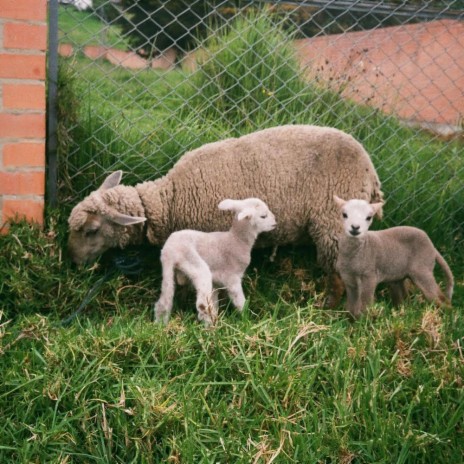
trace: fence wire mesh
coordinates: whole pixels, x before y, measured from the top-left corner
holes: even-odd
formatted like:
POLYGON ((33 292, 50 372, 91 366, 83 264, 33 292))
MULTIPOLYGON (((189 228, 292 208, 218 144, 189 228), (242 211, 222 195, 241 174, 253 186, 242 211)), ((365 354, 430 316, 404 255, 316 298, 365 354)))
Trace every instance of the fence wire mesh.
POLYGON ((129 184, 162 176, 182 154, 205 143, 281 124, 305 123, 337 127, 355 136, 369 151, 383 185, 386 201, 384 226, 409 223, 425 229, 442 248, 462 244, 464 216, 463 193, 464 168, 463 131, 464 91, 464 1, 293 1, 241 1, 63 0, 59 7, 59 52, 60 56, 58 130, 59 178, 58 192, 61 204, 70 206, 98 185, 109 171, 122 169, 129 184))

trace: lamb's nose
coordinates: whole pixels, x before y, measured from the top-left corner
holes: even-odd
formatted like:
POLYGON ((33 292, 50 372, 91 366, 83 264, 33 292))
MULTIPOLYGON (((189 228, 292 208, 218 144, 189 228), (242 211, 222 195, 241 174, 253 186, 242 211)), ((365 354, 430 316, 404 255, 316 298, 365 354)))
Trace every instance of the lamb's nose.
POLYGON ((351 227, 353 231, 359 231, 360 227, 361 226, 356 225, 352 225, 351 227))

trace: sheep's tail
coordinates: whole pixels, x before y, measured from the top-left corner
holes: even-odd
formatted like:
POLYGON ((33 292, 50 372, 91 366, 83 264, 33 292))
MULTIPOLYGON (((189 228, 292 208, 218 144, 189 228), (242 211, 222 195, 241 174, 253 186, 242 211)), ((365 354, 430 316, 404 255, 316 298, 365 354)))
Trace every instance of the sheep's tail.
POLYGON ((439 264, 445 274, 447 282, 445 294, 451 304, 452 295, 453 293, 454 282, 454 278, 451 270, 449 266, 441 254, 437 251, 436 258, 437 263, 439 264))

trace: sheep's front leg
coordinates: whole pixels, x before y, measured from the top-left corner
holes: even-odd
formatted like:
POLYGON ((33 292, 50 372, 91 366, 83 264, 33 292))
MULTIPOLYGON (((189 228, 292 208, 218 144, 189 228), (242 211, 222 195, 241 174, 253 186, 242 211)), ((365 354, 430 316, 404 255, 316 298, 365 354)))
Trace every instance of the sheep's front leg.
POLYGON ((226 284, 226 288, 230 298, 234 306, 241 312, 245 303, 246 299, 243 291, 241 279, 237 277, 229 280, 226 284))
POLYGON ((377 284, 376 279, 371 277, 363 277, 360 281, 360 286, 359 284, 360 289, 361 311, 362 312, 370 305, 374 302, 375 291, 377 284))
POLYGON ((346 307, 349 312, 354 319, 358 319, 360 316, 362 311, 362 307, 360 295, 360 290, 357 284, 351 284, 346 286, 346 292, 347 298, 346 303, 346 307))
POLYGON ((198 255, 190 256, 191 262, 184 262, 180 263, 181 270, 190 280, 196 291, 196 306, 199 320, 204 322, 205 326, 214 325, 217 319, 217 307, 216 303, 217 299, 213 293, 213 285, 211 272, 207 264, 198 255))
POLYGON ((358 319, 364 311, 368 305, 372 303, 376 286, 376 282, 375 279, 358 276, 349 280, 346 287, 347 295, 347 308, 353 318, 358 319))

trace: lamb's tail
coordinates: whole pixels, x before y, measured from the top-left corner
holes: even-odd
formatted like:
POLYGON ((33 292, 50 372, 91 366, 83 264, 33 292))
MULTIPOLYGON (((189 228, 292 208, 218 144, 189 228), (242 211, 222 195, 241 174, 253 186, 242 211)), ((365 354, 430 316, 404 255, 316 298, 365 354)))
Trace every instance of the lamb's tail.
POLYGON ((453 292, 454 282, 454 278, 451 270, 449 266, 441 254, 437 251, 436 260, 437 262, 440 266, 445 274, 447 282, 445 294, 451 304, 451 302, 453 292))

